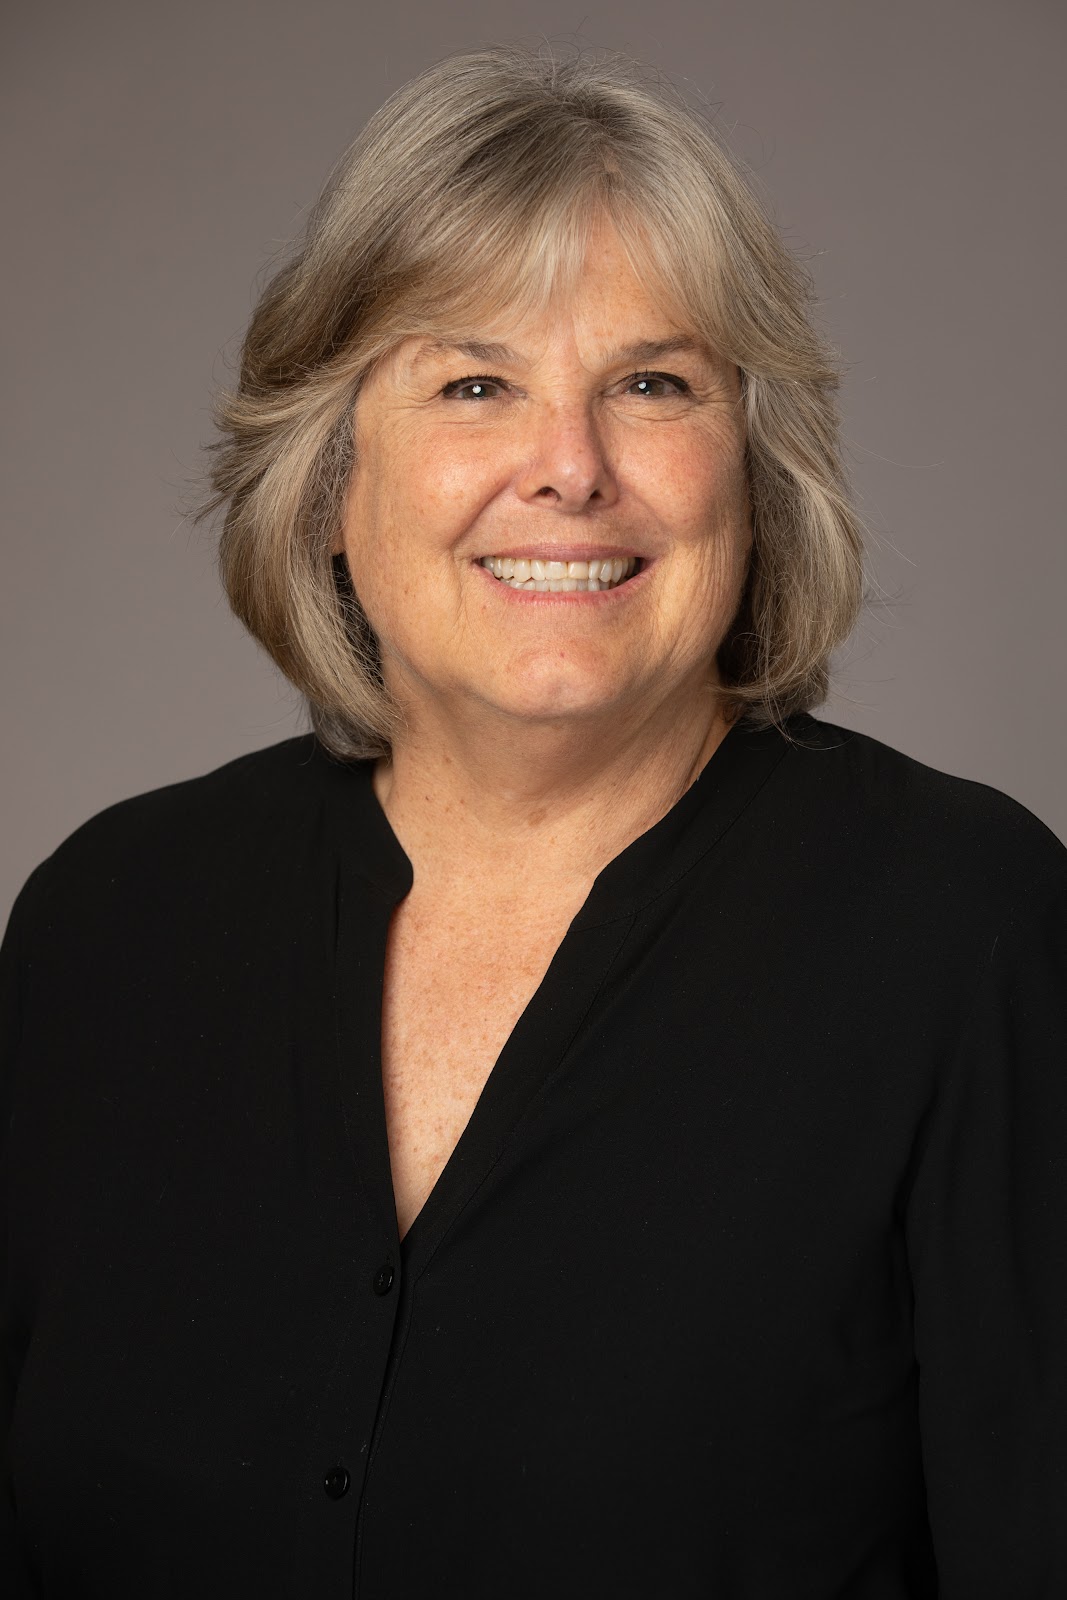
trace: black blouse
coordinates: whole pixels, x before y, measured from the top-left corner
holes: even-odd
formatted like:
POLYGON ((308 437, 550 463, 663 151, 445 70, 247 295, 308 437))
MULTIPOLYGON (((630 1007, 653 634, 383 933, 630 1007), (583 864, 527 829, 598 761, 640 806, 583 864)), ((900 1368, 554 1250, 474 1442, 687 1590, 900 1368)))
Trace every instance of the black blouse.
POLYGON ((387 926, 412 872, 373 795, 369 765, 332 762, 310 738, 290 740, 191 781, 113 807, 84 826, 30 877, 4 942, 4 1477, 0 1499, 0 1587, 5 1597, 346 1600, 711 1597, 717 1600, 1065 1600, 1067 1571, 1067 851, 1024 809, 990 788, 941 775, 866 737, 800 716, 782 733, 734 728, 682 801, 603 870, 498 1061, 449 1164, 402 1244, 393 1207, 380 1070, 380 1001, 387 926))

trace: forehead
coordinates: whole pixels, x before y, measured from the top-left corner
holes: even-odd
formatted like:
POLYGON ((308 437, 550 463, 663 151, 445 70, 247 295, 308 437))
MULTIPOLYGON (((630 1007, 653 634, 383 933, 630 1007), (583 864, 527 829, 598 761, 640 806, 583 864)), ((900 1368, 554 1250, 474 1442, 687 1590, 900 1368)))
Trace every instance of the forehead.
POLYGON ((470 239, 468 247, 427 264, 414 291, 394 303, 389 344, 410 372, 459 357, 483 367, 531 360, 570 325, 580 333, 580 342, 598 361, 649 364, 667 355, 687 354, 713 359, 716 342, 702 305, 686 305, 670 269, 671 252, 667 239, 623 218, 622 232, 611 218, 593 209, 570 219, 552 218, 544 226, 517 230, 507 239, 470 239))
MULTIPOLYGON (((522 347, 499 340, 487 340, 461 336, 445 337, 428 335, 411 342, 409 370, 416 373, 426 367, 458 356, 483 365, 523 366, 530 361, 532 352, 522 347)), ((644 366, 674 355, 688 355, 701 360, 711 359, 713 354, 706 343, 695 334, 678 331, 656 338, 628 339, 626 328, 614 328, 612 334, 622 335, 618 342, 610 342, 597 354, 606 366, 627 365, 644 366)))

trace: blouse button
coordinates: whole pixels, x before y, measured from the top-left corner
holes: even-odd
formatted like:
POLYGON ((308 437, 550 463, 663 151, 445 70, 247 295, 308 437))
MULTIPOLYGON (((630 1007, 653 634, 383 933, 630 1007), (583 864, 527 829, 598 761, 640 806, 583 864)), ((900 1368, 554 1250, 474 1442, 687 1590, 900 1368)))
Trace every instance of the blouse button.
POLYGON ((393 1285, 395 1277, 394 1269, 390 1263, 386 1262, 376 1273, 373 1282, 374 1292, 380 1296, 386 1295, 393 1285))
POLYGON ((344 1496, 348 1489, 350 1480, 348 1472, 343 1465, 336 1465, 328 1470, 324 1479, 324 1489, 327 1496, 332 1500, 338 1500, 344 1496))

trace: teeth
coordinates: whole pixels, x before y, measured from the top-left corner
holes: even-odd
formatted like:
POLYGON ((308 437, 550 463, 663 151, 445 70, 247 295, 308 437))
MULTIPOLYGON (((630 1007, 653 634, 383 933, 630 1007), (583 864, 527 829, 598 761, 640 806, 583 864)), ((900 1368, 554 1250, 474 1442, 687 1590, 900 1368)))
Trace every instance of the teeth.
POLYGON ((556 561, 486 557, 480 562, 499 580, 513 588, 536 592, 596 592, 616 586, 634 573, 638 564, 635 558, 613 558, 589 561, 556 561))

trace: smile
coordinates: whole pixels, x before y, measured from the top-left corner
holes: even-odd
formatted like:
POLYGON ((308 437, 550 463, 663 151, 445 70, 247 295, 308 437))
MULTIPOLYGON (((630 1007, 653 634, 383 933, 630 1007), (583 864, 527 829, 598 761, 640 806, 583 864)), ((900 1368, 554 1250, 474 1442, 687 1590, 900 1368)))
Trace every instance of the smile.
POLYGON ((567 561, 495 557, 486 556, 479 563, 498 580, 513 589, 535 592, 594 592, 615 588, 632 576, 640 564, 634 557, 567 561))

